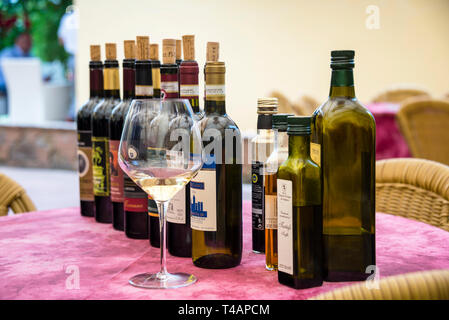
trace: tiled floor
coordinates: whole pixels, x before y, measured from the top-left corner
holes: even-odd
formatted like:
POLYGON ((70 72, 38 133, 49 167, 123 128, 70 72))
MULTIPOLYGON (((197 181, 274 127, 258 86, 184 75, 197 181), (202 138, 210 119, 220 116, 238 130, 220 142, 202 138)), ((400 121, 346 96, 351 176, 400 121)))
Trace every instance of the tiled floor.
MULTIPOLYGON (((79 189, 78 174, 76 171, 44 169, 5 167, 0 167, 0 173, 5 174, 23 186, 35 204, 38 210, 45 210, 69 207, 79 206, 79 189)), ((243 200, 251 200, 251 186, 246 184, 243 187, 243 200)))

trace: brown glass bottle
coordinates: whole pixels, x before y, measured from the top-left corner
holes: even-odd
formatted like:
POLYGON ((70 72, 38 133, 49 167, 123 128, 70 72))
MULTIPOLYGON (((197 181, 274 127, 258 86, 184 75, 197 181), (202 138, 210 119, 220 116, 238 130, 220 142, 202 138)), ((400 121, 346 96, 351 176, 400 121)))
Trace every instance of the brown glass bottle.
MULTIPOLYGON (((95 218, 97 222, 108 223, 112 223, 112 204, 110 192, 109 133, 109 119, 113 109, 120 101, 119 67, 118 60, 105 60, 104 65, 104 100, 95 107, 92 118, 92 146, 93 150, 92 154, 95 203, 95 218)), ((108 59, 108 52, 112 55, 109 57, 115 59, 116 53, 115 44, 106 44, 106 58, 108 59)))
POLYGON ((90 97, 87 103, 81 107, 77 114, 78 152, 80 191, 80 212, 82 216, 94 217, 95 213, 95 205, 93 187, 92 151, 92 114, 95 107, 103 97, 103 64, 100 60, 100 46, 91 46, 91 54, 92 60, 89 64, 90 84, 90 97), (93 59, 99 59, 95 62, 93 59))
POLYGON ((124 231, 124 178, 124 173, 120 167, 118 162, 119 148, 125 118, 135 94, 135 59, 128 56, 135 56, 126 50, 126 45, 135 46, 134 41, 127 43, 125 40, 125 56, 129 57, 123 61, 123 101, 113 109, 109 122, 110 130, 110 138, 111 170, 111 196, 113 207, 113 227, 117 230, 124 231))

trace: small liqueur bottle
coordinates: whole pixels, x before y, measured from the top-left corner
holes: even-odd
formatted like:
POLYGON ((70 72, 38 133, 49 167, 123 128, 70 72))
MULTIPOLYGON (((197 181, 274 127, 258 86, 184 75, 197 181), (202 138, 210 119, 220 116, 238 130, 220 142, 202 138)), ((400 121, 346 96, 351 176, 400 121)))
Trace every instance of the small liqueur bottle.
POLYGON ((90 48, 91 60, 89 64, 90 84, 90 97, 87 103, 81 107, 77 114, 78 151, 79 171, 80 201, 80 212, 82 216, 94 217, 95 207, 93 184, 92 153, 92 114, 95 107, 103 97, 103 64, 101 60, 101 47, 98 45, 92 45, 90 48))
POLYGON ((324 259, 325 281, 358 281, 365 280, 370 274, 366 272, 367 267, 375 264, 375 122, 372 115, 357 99, 355 94, 353 70, 354 66, 354 51, 331 51, 331 65, 332 73, 330 93, 328 100, 314 112, 312 127, 312 139, 311 150, 313 159, 322 167, 322 194, 323 204, 322 208, 323 222, 324 259))
MULTIPOLYGON (((183 190, 179 191, 170 202, 167 212, 167 245, 169 253, 174 256, 183 257, 191 257, 192 247, 192 234, 190 226, 190 183, 183 190)), ((197 122, 204 117, 199 108, 198 85, 199 68, 195 58, 194 35, 183 36, 184 55, 184 59, 181 63, 179 70, 180 87, 182 91, 180 93, 181 98, 189 100, 196 117, 197 122)), ((172 121, 176 127, 180 127, 187 121, 182 116, 172 121)), ((178 53, 178 47, 176 52, 178 53)))
POLYGON ((113 109, 109 122, 110 134, 109 146, 110 150, 111 189, 111 197, 113 208, 113 226, 115 230, 124 231, 124 174, 118 163, 119 147, 125 118, 135 94, 135 53, 136 49, 134 40, 125 40, 124 45, 123 76, 123 101, 113 109))
POLYGON ((95 199, 95 218, 97 222, 106 223, 112 223, 112 204, 110 190, 110 166, 109 143, 109 119, 113 110, 120 102, 119 64, 116 58, 116 43, 106 43, 106 59, 104 65, 104 100, 95 107, 92 118, 92 152, 93 174, 93 180, 95 199))
MULTIPOLYGON (((125 220, 125 233, 128 238, 137 239, 148 239, 148 196, 130 177, 124 174, 124 198, 125 220)), ((143 100, 152 99, 153 95, 152 69, 149 57, 149 37, 145 36, 138 36, 136 39, 136 53, 137 59, 135 63, 135 99, 143 100)), ((151 121, 151 119, 145 119, 145 121, 151 121)))
POLYGON ((310 117, 288 117, 289 155, 278 170, 277 189, 278 213, 278 279, 280 283, 297 289, 313 287, 322 285, 323 277, 322 248, 322 232, 323 228, 321 212, 321 191, 320 168, 310 157, 310 117))
POLYGON ((288 116, 294 116, 291 114, 275 114, 273 117, 273 125, 272 127, 275 133, 274 151, 267 160, 265 168, 266 168, 264 176, 265 199, 264 203, 265 219, 265 244, 266 266, 267 270, 278 270, 278 243, 277 239, 278 235, 277 231, 278 227, 277 214, 277 172, 279 167, 288 158, 288 147, 287 120, 288 116))
POLYGON ((254 253, 265 253, 265 224, 264 201, 264 164, 273 151, 274 145, 274 132, 272 129, 272 115, 277 113, 277 105, 278 103, 276 98, 262 98, 258 100, 258 109, 257 134, 251 142, 252 150, 252 173, 251 177, 252 183, 252 248, 254 253))
POLYGON ((192 242, 192 257, 194 265, 202 268, 217 269, 234 267, 240 264, 242 255, 242 175, 241 152, 241 135, 237 125, 226 113, 225 100, 225 66, 223 62, 211 61, 209 52, 205 70, 206 90, 205 116, 200 122, 201 133, 203 139, 205 163, 194 179, 190 182, 192 242))

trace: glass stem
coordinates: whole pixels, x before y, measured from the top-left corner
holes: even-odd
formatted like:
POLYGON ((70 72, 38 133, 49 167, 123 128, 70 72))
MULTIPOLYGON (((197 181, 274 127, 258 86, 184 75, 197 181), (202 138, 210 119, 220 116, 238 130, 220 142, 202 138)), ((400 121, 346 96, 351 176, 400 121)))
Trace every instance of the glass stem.
POLYGON ((161 266, 160 271, 157 275, 158 280, 164 281, 167 280, 169 274, 166 267, 166 211, 168 207, 169 201, 160 202, 162 201, 156 201, 158 208, 159 213, 160 233, 160 251, 161 249, 160 258, 160 262, 161 266))

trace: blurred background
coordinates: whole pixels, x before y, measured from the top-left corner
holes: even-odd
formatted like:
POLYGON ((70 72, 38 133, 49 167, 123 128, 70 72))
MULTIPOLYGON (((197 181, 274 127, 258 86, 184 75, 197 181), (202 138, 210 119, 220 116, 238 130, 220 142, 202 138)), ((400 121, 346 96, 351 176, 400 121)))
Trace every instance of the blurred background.
MULTIPOLYGON (((0 0, 0 171, 22 184, 34 200, 39 210, 78 205, 78 180, 76 155, 76 127, 73 121, 77 110, 89 98, 88 62, 91 43, 101 45, 104 60, 104 45, 106 42, 117 42, 119 60, 123 60, 123 40, 134 39, 137 35, 150 35, 150 43, 161 43, 163 37, 180 39, 183 34, 195 34, 196 59, 201 67, 205 62, 207 41, 220 41, 220 60, 226 62, 227 76, 226 77, 227 110, 244 134, 246 148, 255 131, 257 97, 274 96, 279 98, 281 112, 308 114, 327 99, 330 84, 330 50, 353 49, 356 53, 355 84, 359 100, 366 105, 377 119, 377 159, 393 158, 394 157, 437 157, 437 161, 449 164, 449 141, 437 130, 427 130, 425 138, 409 128, 414 128, 414 121, 428 117, 410 118, 400 108, 416 99, 424 102, 432 128, 436 128, 432 119, 439 118, 442 127, 449 125, 449 118, 441 111, 431 113, 436 101, 444 103, 449 95, 449 0, 173 0, 169 1, 123 0, 0 0), (445 148, 421 150, 427 141, 448 142, 445 148)), ((204 82, 200 78, 200 93, 204 82)))

